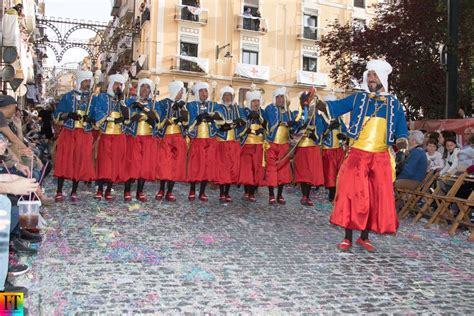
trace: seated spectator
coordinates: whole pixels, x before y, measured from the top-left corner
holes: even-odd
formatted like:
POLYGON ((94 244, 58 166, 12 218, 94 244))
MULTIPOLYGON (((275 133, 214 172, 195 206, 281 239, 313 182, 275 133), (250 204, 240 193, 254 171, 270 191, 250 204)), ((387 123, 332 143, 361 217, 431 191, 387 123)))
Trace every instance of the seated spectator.
POLYGON ((445 162, 445 164, 443 168, 440 172, 441 177, 447 175, 445 176, 453 175, 456 173, 458 165, 458 158, 459 148, 457 148, 456 140, 454 137, 450 137, 445 139, 445 143, 446 149, 443 158, 445 162))
POLYGON ((472 135, 474 135, 474 128, 469 127, 465 129, 463 135, 463 149, 464 147, 468 147, 470 146, 470 142, 469 140, 472 135))
POLYGON ((431 138, 427 140, 426 149, 426 154, 428 162, 428 171, 435 171, 435 172, 440 170, 443 169, 444 165, 444 161, 441 153, 437 151, 437 140, 431 138))
POLYGON ((395 187, 398 188, 415 189, 424 179, 426 175, 426 171, 428 167, 428 163, 426 153, 422 147, 424 136, 421 131, 411 131, 408 138, 410 150, 408 156, 405 160, 401 173, 399 174, 395 183, 395 187))
POLYGON ((458 156, 458 164, 460 168, 464 167, 466 168, 474 164, 474 135, 470 135, 470 137, 465 147, 459 151, 458 156))

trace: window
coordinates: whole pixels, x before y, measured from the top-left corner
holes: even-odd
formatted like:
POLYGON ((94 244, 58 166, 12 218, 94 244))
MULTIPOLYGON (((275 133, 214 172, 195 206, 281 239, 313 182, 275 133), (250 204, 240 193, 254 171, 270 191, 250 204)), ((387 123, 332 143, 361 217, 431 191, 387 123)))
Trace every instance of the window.
POLYGON ((363 8, 365 8, 365 0, 354 0, 354 7, 363 8))
MULTIPOLYGON (((183 42, 181 40, 180 45, 180 55, 183 56, 197 57, 198 55, 198 44, 183 42)), ((190 61, 180 59, 180 65, 179 70, 192 71, 200 72, 202 71, 199 66, 195 63, 190 61)))
POLYGON ((317 16, 305 14, 303 16, 304 22, 303 38, 310 39, 317 40, 317 16))
POLYGON ((303 69, 304 71, 317 72, 317 58, 311 57, 303 56, 303 69))
POLYGON ((365 29, 366 25, 366 21, 363 19, 353 19, 353 26, 355 29, 360 31, 365 29))
POLYGON ((243 28, 249 30, 255 31, 259 31, 260 29, 260 19, 250 18, 246 18, 245 16, 257 17, 261 18, 261 14, 259 10, 259 6, 258 0, 245 0, 244 2, 244 6, 242 14, 243 14, 243 28))
POLYGON ((181 19, 190 21, 197 22, 199 21, 199 15, 195 15, 191 13, 187 7, 187 6, 194 7, 200 7, 200 5, 199 0, 182 0, 182 5, 184 6, 181 10, 181 19))
POLYGON ((258 65, 258 52, 247 50, 244 49, 242 52, 242 63, 247 64, 254 65, 258 65))
MULTIPOLYGON (((239 91, 238 101, 240 106, 243 107, 245 107, 244 102, 246 99, 246 93, 251 90, 247 88, 240 88, 239 91)), ((249 106, 251 105, 246 105, 249 106)))

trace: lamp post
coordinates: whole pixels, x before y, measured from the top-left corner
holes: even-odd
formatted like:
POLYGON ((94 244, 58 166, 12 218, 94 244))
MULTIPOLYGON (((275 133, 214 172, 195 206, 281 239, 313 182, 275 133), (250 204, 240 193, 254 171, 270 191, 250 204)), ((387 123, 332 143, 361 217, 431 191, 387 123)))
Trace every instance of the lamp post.
POLYGON ((455 118, 458 105, 458 95, 457 91, 458 87, 458 44, 459 22, 459 0, 448 0, 448 39, 446 63, 446 95, 445 118, 455 118))

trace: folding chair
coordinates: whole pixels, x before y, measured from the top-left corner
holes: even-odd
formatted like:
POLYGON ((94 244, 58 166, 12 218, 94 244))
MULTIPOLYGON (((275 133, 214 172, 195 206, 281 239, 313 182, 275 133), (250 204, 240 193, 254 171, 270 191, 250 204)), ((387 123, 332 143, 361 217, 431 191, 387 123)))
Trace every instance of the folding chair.
POLYGON ((400 194, 404 194, 407 198, 405 203, 402 207, 399 212, 399 218, 406 218, 412 210, 414 208, 418 207, 418 203, 422 197, 420 193, 426 193, 430 188, 436 178, 437 174, 433 171, 428 172, 423 181, 415 190, 401 189, 396 189, 400 194))

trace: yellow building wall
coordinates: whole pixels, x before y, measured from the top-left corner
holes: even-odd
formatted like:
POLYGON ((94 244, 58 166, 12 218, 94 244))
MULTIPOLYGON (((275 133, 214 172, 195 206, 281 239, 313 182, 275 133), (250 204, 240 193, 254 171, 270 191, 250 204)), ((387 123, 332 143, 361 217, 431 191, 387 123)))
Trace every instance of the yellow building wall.
MULTIPOLYGON (((176 6, 181 4, 181 0, 151 0, 151 19, 142 27, 138 54, 147 54, 148 60, 149 76, 154 80, 159 77, 158 89, 161 97, 166 97, 168 93, 167 85, 172 80, 181 80, 185 82, 207 81, 210 85, 213 81, 217 82, 217 93, 222 86, 231 84, 238 94, 239 88, 249 88, 252 82, 265 91, 264 97, 266 105, 272 101, 271 92, 282 85, 287 87, 293 108, 297 107, 297 97, 300 92, 309 88, 310 86, 296 83, 296 72, 302 69, 302 59, 303 51, 317 55, 317 42, 297 38, 302 29, 304 8, 318 10, 318 27, 322 28, 322 35, 327 30, 327 26, 337 20, 345 22, 355 19, 365 19, 368 24, 375 11, 370 7, 377 0, 368 0, 366 10, 352 7, 353 0, 313 0, 309 1, 293 0, 259 0, 259 6, 262 17, 266 19, 268 31, 264 33, 236 29, 244 4, 244 0, 201 0, 201 8, 207 10, 207 23, 203 24, 187 21, 178 21, 175 17, 177 12, 176 6), (209 70, 207 74, 202 74, 172 70, 180 50, 180 39, 184 36, 198 38, 198 57, 209 59, 209 70), (235 64, 241 62, 243 42, 256 44, 259 48, 259 65, 268 66, 270 75, 268 82, 235 77, 235 64), (231 45, 220 52, 219 59, 216 61, 216 46, 223 46, 227 44, 231 45), (223 57, 228 50, 233 56, 230 60, 223 57)), ((339 98, 345 95, 344 91, 335 87, 329 78, 328 86, 316 88, 322 97, 332 92, 339 98)), ((327 74, 333 66, 326 63, 324 58, 318 58, 318 72, 327 74)))

